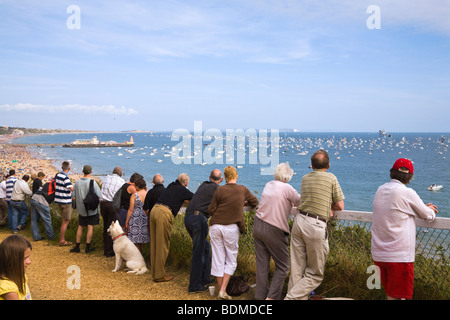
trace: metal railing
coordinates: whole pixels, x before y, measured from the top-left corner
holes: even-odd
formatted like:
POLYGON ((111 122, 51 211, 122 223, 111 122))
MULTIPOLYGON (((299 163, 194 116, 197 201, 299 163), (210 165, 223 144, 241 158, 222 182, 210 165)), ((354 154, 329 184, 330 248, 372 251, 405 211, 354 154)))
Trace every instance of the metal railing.
MULTIPOLYGON (((437 217, 431 222, 416 218, 416 255, 414 265, 414 297, 421 299, 450 299, 450 252, 449 248, 450 240, 450 218, 437 217)), ((368 278, 368 268, 374 264, 370 252, 372 212, 348 211, 336 212, 330 237, 330 253, 327 264, 333 266, 347 260, 347 266, 352 266, 354 274, 359 274, 363 280, 368 278)))

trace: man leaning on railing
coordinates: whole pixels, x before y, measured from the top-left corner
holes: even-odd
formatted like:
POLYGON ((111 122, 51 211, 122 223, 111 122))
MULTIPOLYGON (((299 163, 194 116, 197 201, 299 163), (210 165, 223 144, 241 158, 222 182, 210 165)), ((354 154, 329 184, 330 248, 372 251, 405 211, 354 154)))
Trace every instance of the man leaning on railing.
POLYGON ((428 221, 433 221, 437 212, 437 207, 431 203, 425 204, 414 190, 405 186, 412 180, 414 170, 412 162, 408 159, 400 158, 394 164, 390 172, 391 181, 386 183, 379 187, 374 197, 373 204, 372 233, 372 243, 371 247, 372 257, 375 263, 379 268, 382 285, 389 300, 412 299, 413 292, 415 249, 416 225, 415 218, 418 217, 428 221))

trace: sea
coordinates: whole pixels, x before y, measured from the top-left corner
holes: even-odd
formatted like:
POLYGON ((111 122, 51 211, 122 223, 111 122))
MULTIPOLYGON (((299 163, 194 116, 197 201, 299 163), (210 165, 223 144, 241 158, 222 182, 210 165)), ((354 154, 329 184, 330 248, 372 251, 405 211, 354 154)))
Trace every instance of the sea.
POLYGON ((310 171, 310 157, 316 150, 323 149, 329 153, 331 165, 329 171, 337 177, 345 196, 345 210, 372 211, 373 196, 380 185, 390 180, 389 170, 398 158, 407 158, 414 162, 414 179, 408 186, 416 191, 425 203, 432 203, 438 206, 439 217, 450 217, 450 156, 449 151, 450 133, 404 133, 396 132, 381 136, 379 132, 357 133, 332 132, 318 133, 283 131, 256 131, 256 141, 255 132, 229 140, 226 132, 218 132, 211 138, 203 133, 187 132, 182 136, 175 132, 142 132, 54 134, 28 136, 16 139, 13 143, 53 143, 57 144, 70 143, 77 139, 91 139, 95 136, 101 141, 125 142, 133 138, 134 147, 78 148, 65 148, 60 145, 56 146, 29 147, 32 154, 38 157, 52 160, 56 168, 60 168, 63 160, 71 161, 72 173, 81 173, 83 165, 88 164, 92 166, 94 175, 104 178, 117 166, 123 167, 125 181, 136 171, 145 177, 148 188, 152 187, 152 177, 158 173, 163 175, 166 185, 175 180, 180 173, 187 173, 190 178, 188 188, 194 192, 203 181, 207 180, 211 170, 217 168, 223 170, 228 165, 234 165, 239 173, 238 183, 244 185, 260 199, 265 183, 272 181, 271 168, 278 163, 288 162, 295 173, 289 183, 300 192, 301 177, 310 171), (432 184, 442 185, 442 189, 438 191, 426 190, 432 184))

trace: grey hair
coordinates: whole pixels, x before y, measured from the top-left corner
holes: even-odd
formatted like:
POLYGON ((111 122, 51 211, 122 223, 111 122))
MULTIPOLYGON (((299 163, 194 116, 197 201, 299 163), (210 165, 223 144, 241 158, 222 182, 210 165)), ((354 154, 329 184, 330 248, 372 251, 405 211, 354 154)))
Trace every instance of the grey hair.
POLYGON ((153 178, 152 182, 156 185, 157 184, 163 184, 164 180, 161 174, 156 174, 153 178))
POLYGON ((185 173, 181 173, 178 177, 177 180, 183 185, 188 183, 190 179, 189 180, 189 176, 185 173))
POLYGON ((288 162, 278 164, 274 171, 274 173, 273 175, 275 180, 278 180, 286 183, 290 181, 294 173, 294 172, 291 168, 288 162))
POLYGON ((116 174, 121 177, 123 173, 121 167, 115 167, 112 172, 114 174, 116 174))

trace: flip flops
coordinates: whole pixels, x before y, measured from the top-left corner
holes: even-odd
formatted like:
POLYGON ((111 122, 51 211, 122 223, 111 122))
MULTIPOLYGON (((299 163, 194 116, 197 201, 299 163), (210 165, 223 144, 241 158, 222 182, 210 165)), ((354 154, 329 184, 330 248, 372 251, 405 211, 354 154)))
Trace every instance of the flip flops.
POLYGON ((69 246, 73 244, 74 243, 65 240, 60 242, 59 241, 59 246, 69 246))

